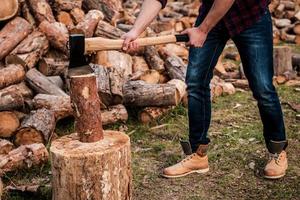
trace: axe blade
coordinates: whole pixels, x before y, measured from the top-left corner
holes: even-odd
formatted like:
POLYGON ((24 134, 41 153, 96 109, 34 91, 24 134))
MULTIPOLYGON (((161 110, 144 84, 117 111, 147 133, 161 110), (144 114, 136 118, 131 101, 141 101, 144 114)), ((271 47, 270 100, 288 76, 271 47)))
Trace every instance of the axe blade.
POLYGON ((83 66, 88 64, 86 57, 84 56, 85 50, 85 36, 82 34, 71 34, 69 37, 69 43, 70 59, 69 68, 75 68, 83 66))

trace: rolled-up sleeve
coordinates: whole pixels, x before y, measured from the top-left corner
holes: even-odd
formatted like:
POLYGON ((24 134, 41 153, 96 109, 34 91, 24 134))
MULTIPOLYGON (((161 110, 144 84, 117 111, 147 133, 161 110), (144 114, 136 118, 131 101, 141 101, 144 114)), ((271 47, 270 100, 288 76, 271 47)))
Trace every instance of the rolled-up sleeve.
POLYGON ((167 3, 167 0, 157 0, 162 4, 162 8, 166 8, 165 7, 167 3))

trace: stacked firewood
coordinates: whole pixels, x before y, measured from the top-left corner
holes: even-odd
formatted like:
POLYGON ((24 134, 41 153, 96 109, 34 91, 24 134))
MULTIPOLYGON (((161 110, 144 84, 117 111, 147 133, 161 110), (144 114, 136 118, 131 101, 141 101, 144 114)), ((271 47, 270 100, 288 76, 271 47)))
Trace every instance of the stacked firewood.
MULTIPOLYGON (((9 13, 5 16, 0 15, 1 26, 0 33, 0 139, 0 175, 18 168, 46 162, 48 157, 46 146, 56 137, 55 128, 58 120, 62 120, 73 115, 73 109, 69 95, 67 70, 69 62, 68 41, 70 33, 82 33, 87 37, 102 37, 112 39, 118 39, 131 28, 139 12, 142 1, 128 0, 124 2, 120 0, 19 0, 18 11, 14 18, 8 19, 9 13)), ((104 125, 127 121, 128 117, 127 109, 131 107, 139 108, 139 120, 144 123, 148 123, 165 114, 181 103, 187 106, 187 96, 185 80, 188 58, 188 48, 183 44, 170 44, 166 45, 144 47, 133 53, 125 53, 121 51, 108 51, 94 52, 89 55, 91 62, 90 66, 94 71, 97 78, 98 93, 102 104, 102 121, 104 125)), ((198 10, 201 5, 200 1, 183 0, 181 1, 169 1, 168 6, 162 10, 157 18, 142 35, 142 37, 181 33, 184 29, 192 27, 198 14, 198 10)), ((234 94, 237 89, 242 90, 249 88, 241 67, 237 63, 241 60, 236 52, 226 51, 216 66, 215 75, 211 84, 212 100, 221 95, 234 94)), ((295 77, 292 72, 295 65, 299 66, 300 56, 294 55, 289 51, 286 55, 284 50, 279 50, 280 58, 286 58, 284 62, 278 59, 278 75, 286 74, 286 81, 295 77), (282 70, 285 61, 290 64, 282 70)), ((278 9, 283 4, 283 16, 287 16, 293 4, 296 13, 298 3, 287 1, 282 1, 274 7, 278 17, 278 9)), ((84 66, 77 70, 83 72, 88 68, 84 66)), ((291 24, 296 25, 296 21, 292 20, 291 24)))

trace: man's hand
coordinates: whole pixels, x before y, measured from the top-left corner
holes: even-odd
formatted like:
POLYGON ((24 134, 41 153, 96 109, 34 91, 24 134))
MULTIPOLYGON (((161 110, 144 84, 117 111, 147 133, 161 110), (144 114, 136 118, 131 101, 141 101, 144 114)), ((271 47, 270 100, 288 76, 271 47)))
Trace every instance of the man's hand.
POLYGON ((182 32, 182 34, 188 34, 189 36, 189 40, 190 38, 188 45, 189 45, 200 48, 201 47, 203 46, 205 41, 206 41, 207 35, 207 33, 203 31, 198 27, 193 27, 195 28, 189 28, 182 32))
POLYGON ((123 51, 128 52, 136 51, 138 48, 138 44, 134 41, 138 38, 139 34, 138 32, 133 29, 131 30, 127 33, 123 34, 121 38, 125 40, 124 41, 122 49, 123 51))

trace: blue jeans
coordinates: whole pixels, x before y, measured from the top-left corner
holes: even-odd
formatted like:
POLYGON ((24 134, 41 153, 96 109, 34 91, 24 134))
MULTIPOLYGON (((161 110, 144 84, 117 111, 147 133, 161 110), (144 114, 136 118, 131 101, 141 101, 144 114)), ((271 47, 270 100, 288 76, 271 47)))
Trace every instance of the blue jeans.
MULTIPOLYGON (((252 90, 254 98, 257 100, 261 118, 264 127, 263 131, 266 142, 271 140, 278 141, 286 140, 285 130, 282 111, 278 96, 272 82, 273 74, 273 38, 271 17, 268 9, 258 22, 238 35, 231 38, 236 45, 240 54, 244 69, 245 74, 249 82, 250 89, 252 90)), ((210 141, 207 135, 211 119, 210 82, 213 76, 214 67, 227 42, 230 38, 228 34, 224 32, 225 28, 224 24, 220 23, 208 34, 207 39, 202 48, 191 47, 189 54, 189 61, 186 79, 188 90, 189 101, 188 105, 189 125, 189 137, 193 152, 196 151, 200 144, 208 144, 210 141)), ((203 17, 199 16, 196 23, 196 27, 201 23, 203 17)))

